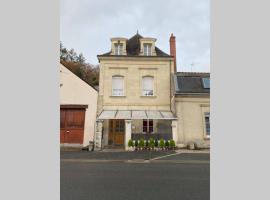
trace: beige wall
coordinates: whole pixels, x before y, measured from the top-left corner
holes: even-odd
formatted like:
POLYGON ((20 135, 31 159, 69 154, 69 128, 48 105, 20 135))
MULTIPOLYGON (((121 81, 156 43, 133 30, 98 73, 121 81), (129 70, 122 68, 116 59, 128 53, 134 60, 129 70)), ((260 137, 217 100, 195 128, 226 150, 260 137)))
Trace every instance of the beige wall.
POLYGON ((132 58, 117 59, 113 58, 100 58, 100 80, 99 91, 98 112, 101 112, 102 109, 108 110, 112 109, 127 110, 142 110, 146 109, 159 110, 170 110, 170 104, 171 100, 170 93, 170 78, 173 68, 173 60, 170 58, 137 58, 132 59, 132 58), (112 97, 112 75, 120 75, 124 76, 124 81, 125 97, 112 97), (142 96, 142 77, 147 75, 154 76, 154 96, 150 97, 146 97, 142 96))
POLYGON ((61 64, 60 65, 60 86, 60 100, 60 104, 81 104, 88 105, 88 108, 86 109, 85 118, 84 137, 83 146, 87 146, 89 144, 89 140, 93 141, 95 121, 96 120, 97 102, 98 92, 90 86, 75 75, 65 67, 61 64))
POLYGON ((198 140, 205 143, 205 144, 209 145, 210 140, 206 136, 205 124, 204 119, 204 113, 206 112, 210 112, 210 100, 209 96, 207 97, 176 97, 175 99, 175 103, 176 113, 178 120, 178 143, 187 145, 186 144, 189 142, 194 141, 198 141, 198 140))

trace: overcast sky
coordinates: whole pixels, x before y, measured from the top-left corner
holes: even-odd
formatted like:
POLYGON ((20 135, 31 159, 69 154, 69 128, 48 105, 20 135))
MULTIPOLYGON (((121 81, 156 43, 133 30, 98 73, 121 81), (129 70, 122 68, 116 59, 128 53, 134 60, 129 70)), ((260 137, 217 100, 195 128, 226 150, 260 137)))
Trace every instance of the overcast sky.
POLYGON ((177 65, 178 71, 201 71, 210 72, 210 43, 209 0, 120 0, 60 0, 60 39, 65 47, 69 48, 74 48, 77 53, 82 52, 88 63, 98 64, 97 55, 110 51, 110 37, 123 37, 130 38, 138 31, 143 37, 153 37, 157 39, 156 44, 157 47, 169 54, 169 37, 172 32, 176 37, 177 65))

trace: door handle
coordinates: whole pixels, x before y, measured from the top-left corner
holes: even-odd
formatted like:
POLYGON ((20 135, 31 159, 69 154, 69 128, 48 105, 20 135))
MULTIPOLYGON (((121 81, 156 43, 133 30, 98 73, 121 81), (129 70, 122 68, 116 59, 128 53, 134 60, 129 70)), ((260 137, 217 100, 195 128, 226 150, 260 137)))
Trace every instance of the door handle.
POLYGON ((66 133, 67 133, 71 132, 67 130, 66 133))

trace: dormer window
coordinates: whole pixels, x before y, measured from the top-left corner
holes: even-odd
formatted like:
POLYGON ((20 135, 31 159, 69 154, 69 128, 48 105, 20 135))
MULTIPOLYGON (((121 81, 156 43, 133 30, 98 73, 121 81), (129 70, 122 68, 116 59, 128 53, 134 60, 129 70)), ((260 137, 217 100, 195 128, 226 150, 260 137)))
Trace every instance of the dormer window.
POLYGON ((123 55, 123 45, 124 44, 119 43, 115 44, 115 55, 123 55))
POLYGON ((144 56, 151 56, 151 52, 152 46, 151 44, 146 43, 144 44, 143 45, 144 49, 143 54, 144 52, 144 56))

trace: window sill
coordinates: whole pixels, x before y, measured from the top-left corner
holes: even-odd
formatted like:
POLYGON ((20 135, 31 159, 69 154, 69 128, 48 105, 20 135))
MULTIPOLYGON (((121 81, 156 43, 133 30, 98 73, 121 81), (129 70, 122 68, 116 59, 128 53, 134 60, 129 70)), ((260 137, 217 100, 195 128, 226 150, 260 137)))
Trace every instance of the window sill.
POLYGON ((123 98, 127 97, 124 95, 120 96, 116 96, 112 95, 110 97, 123 98))
POLYGON ((210 140, 210 137, 209 136, 205 136, 204 139, 205 140, 210 140))
POLYGON ((158 97, 154 95, 152 96, 146 96, 142 95, 139 97, 146 98, 156 98, 158 97))

